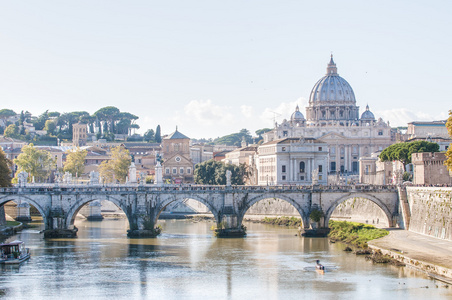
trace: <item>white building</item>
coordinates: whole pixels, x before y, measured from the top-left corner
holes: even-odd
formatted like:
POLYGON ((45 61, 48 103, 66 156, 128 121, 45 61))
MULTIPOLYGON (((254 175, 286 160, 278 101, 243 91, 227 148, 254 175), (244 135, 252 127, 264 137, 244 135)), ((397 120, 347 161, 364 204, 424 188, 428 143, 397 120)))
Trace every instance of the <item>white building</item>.
POLYGON ((274 129, 264 134, 264 143, 285 138, 296 138, 315 139, 327 144, 329 151, 329 165, 325 166, 329 173, 333 174, 337 172, 351 174, 359 174, 359 157, 368 156, 373 152, 380 151, 392 144, 394 139, 389 124, 384 122, 380 117, 377 121, 367 105, 365 110, 360 116, 354 93, 347 81, 338 75, 332 56, 327 68, 327 74, 314 85, 309 98, 309 105, 306 109, 307 120, 297 106, 289 121, 285 120, 280 124, 276 124, 274 129))
POLYGON ((262 144, 258 149, 258 155, 256 160, 258 175, 258 185, 277 185, 286 184, 309 185, 314 183, 327 184, 328 148, 327 144, 312 138, 302 139, 304 138, 286 138, 275 140, 262 144))

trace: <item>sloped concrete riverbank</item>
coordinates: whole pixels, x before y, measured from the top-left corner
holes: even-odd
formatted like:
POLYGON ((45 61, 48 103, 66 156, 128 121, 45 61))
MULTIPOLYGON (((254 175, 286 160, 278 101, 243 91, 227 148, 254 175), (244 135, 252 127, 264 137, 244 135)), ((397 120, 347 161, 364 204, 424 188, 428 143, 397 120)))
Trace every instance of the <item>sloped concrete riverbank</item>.
POLYGON ((380 239, 374 240, 368 242, 369 247, 374 250, 378 250, 407 265, 422 271, 426 273, 430 276, 442 281, 452 284, 452 241, 435 238, 401 229, 390 229, 390 234, 380 239))

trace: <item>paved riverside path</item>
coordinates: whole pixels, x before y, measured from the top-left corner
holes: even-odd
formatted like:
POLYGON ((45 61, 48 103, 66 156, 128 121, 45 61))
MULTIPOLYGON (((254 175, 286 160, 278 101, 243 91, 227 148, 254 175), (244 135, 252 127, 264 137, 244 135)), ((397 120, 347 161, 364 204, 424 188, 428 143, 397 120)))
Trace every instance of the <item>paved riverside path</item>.
POLYGON ((388 228, 390 234, 380 239, 369 241, 369 245, 397 252, 407 257, 427 263, 443 267, 452 270, 452 241, 449 241, 428 236, 401 229, 388 228))

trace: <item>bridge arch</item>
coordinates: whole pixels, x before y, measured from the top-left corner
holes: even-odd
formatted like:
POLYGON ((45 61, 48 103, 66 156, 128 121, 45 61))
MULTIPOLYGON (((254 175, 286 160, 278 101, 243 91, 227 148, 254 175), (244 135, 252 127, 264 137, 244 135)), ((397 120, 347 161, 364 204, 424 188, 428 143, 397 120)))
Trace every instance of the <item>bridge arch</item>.
POLYGON ((217 210, 212 202, 196 194, 192 194, 188 196, 184 194, 175 194, 174 197, 169 197, 163 201, 159 204, 156 210, 155 223, 157 222, 158 218, 161 213, 166 207, 172 203, 177 202, 181 202, 187 199, 189 199, 197 201, 205 205, 214 216, 215 219, 218 224, 221 220, 220 219, 221 217, 219 211, 217 210))
POLYGON ((251 198, 242 203, 241 207, 239 207, 238 220, 238 224, 242 224, 243 219, 245 215, 251 206, 260 201, 268 199, 277 199, 282 200, 288 203, 296 209, 300 215, 302 222, 303 227, 309 227, 308 213, 293 199, 289 197, 284 195, 271 196, 263 194, 265 195, 259 195, 251 198))
POLYGON ((121 209, 125 214, 129 223, 129 226, 131 226, 132 217, 126 206, 124 205, 125 201, 123 201, 119 198, 113 197, 110 195, 100 196, 84 195, 80 195, 75 203, 71 206, 66 215, 65 223, 67 228, 72 228, 74 224, 75 218, 78 213, 83 206, 91 202, 99 200, 105 200, 109 201, 113 203, 121 209))
POLYGON ((43 218, 43 223, 47 225, 47 214, 45 209, 35 200, 33 198, 21 195, 9 195, 0 198, 0 206, 2 206, 8 202, 11 201, 15 201, 19 200, 25 202, 34 206, 39 212, 43 218))
POLYGON ((393 214, 390 210, 385 203, 376 197, 369 194, 363 193, 357 193, 355 194, 351 194, 345 195, 341 197, 335 201, 326 209, 325 213, 324 222, 324 226, 327 227, 330 219, 335 209, 342 203, 350 199, 361 198, 372 202, 378 206, 383 212, 387 219, 389 227, 393 227, 393 214))

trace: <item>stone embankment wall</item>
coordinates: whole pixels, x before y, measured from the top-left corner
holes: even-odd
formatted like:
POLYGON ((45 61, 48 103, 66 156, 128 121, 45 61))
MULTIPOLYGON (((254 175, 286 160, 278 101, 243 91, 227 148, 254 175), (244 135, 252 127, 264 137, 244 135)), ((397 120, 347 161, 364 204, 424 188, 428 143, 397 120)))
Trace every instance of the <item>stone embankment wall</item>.
POLYGON ((365 223, 378 227, 389 227, 388 220, 382 209, 377 205, 371 201, 366 199, 360 198, 352 198, 345 201, 338 205, 330 218, 336 220, 347 221, 365 223))
POLYGON ((442 239, 452 240, 452 188, 448 187, 407 187, 407 195, 410 211, 410 218, 409 229, 410 231, 427 235, 442 239))
POLYGON ((300 218, 300 213, 296 210, 294 206, 283 200, 268 198, 270 199, 265 199, 258 202, 251 206, 247 212, 246 215, 262 215, 263 217, 267 215, 270 216, 294 216, 300 218))

